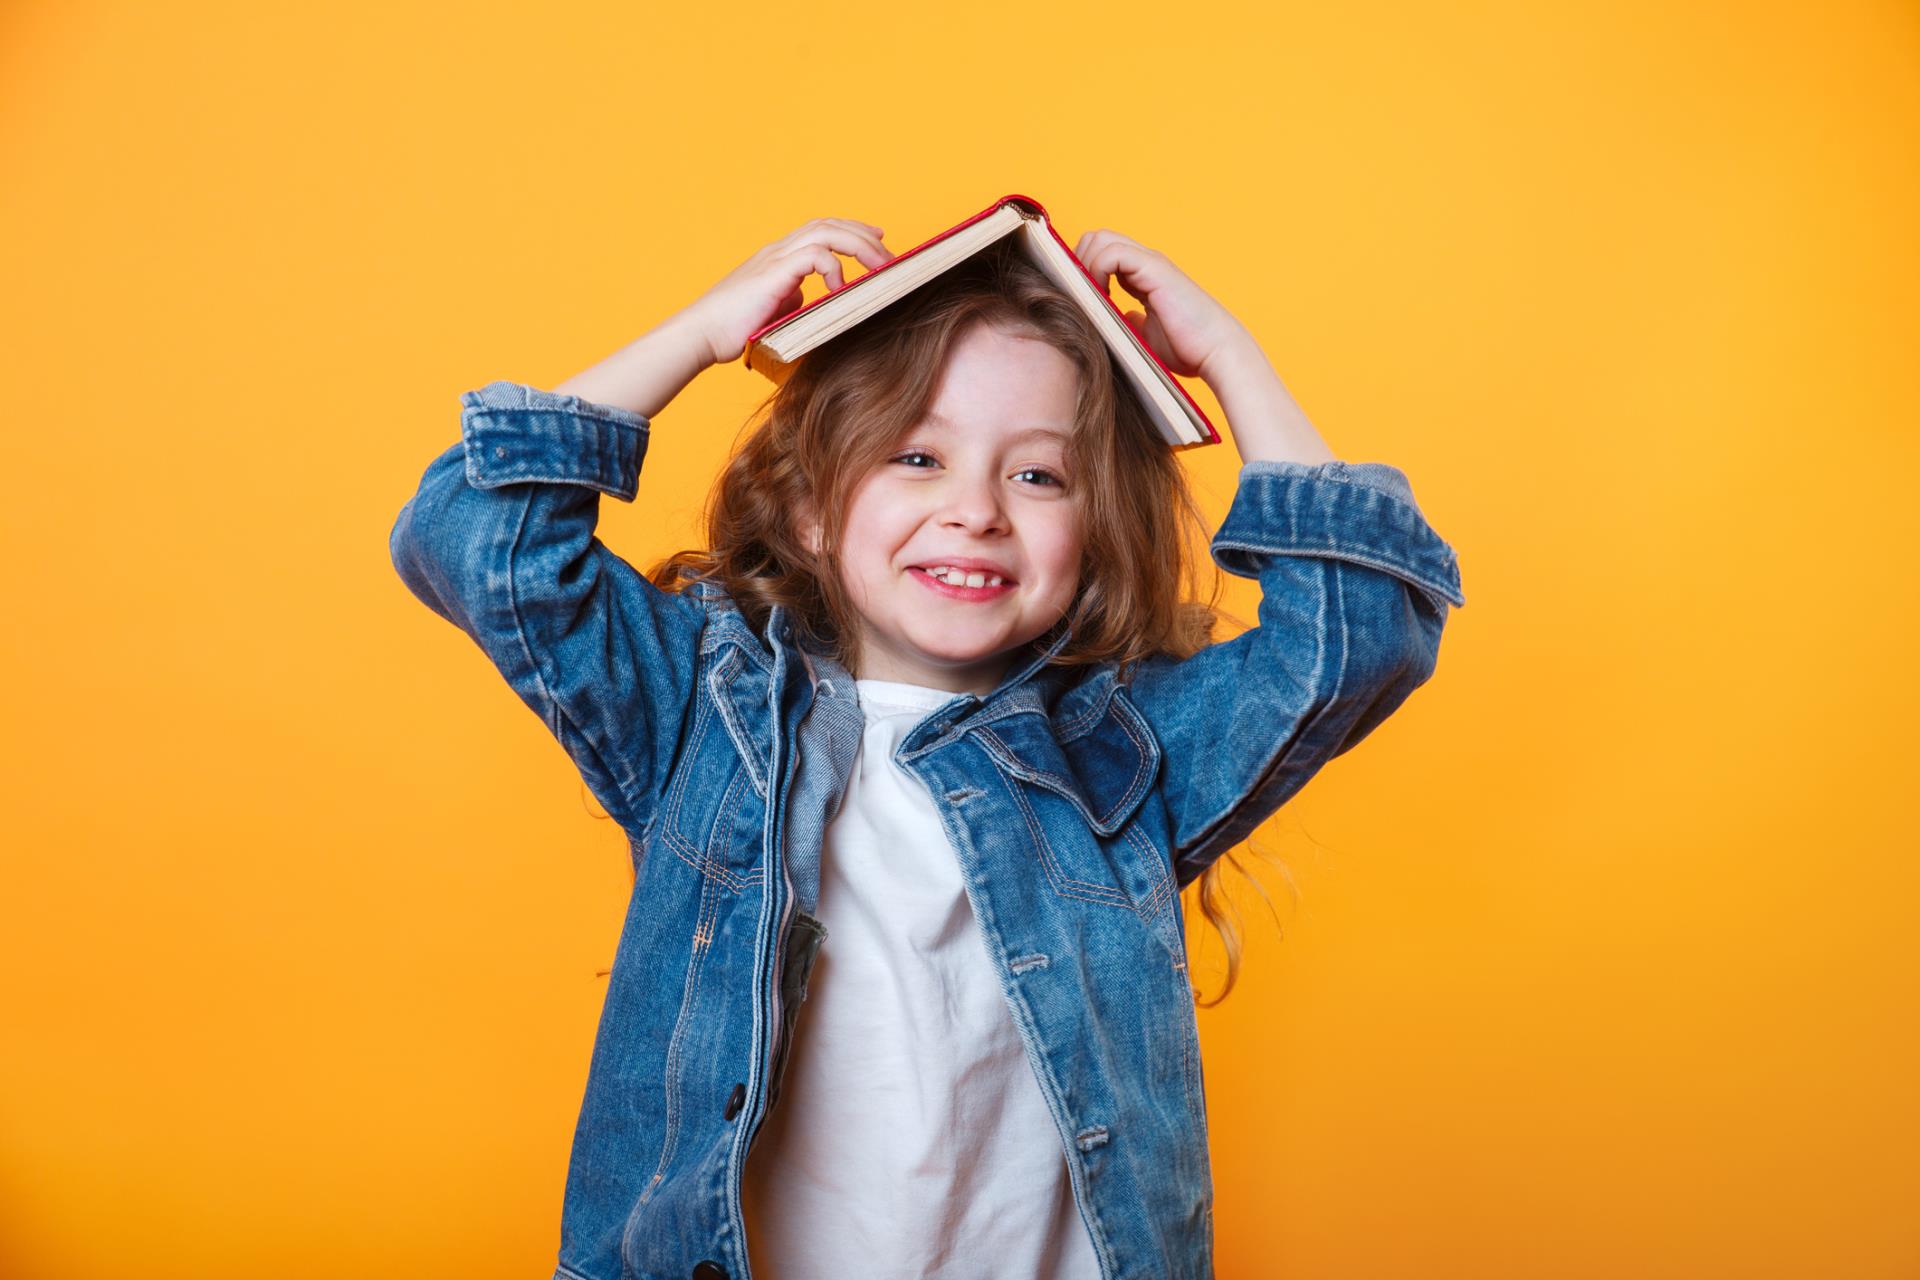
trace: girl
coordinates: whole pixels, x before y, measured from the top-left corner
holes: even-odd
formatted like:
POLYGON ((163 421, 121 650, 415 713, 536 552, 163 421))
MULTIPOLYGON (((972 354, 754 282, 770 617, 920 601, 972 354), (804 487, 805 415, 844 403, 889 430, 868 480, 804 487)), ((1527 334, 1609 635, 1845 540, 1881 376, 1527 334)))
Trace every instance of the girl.
POLYGON ((1001 250, 980 255, 803 359, 719 478, 708 509, 708 549, 677 553, 644 577, 595 537, 600 494, 633 500, 653 419, 700 369, 739 358, 748 334, 798 304, 808 274, 841 287, 839 253, 874 268, 890 257, 878 226, 819 218, 760 250, 684 310, 552 392, 504 381, 462 395, 461 439, 433 461, 390 533, 394 566, 418 598, 471 636, 565 748, 629 842, 636 872, 572 1146, 555 1280, 649 1277, 1203 1277, 1211 1274, 1211 1196, 1204 1093, 1179 896, 1316 773, 1378 726, 1434 669, 1448 607, 1464 605, 1455 554, 1426 522, 1397 468, 1335 460, 1242 325, 1162 255, 1108 230, 1083 237, 1077 251, 1097 282, 1115 275, 1146 307, 1128 319, 1168 367, 1215 390, 1245 465, 1210 554, 1223 570, 1260 581, 1259 626, 1210 644, 1211 608, 1189 602, 1186 524, 1199 518, 1178 465, 1083 315, 1039 270, 1001 250))

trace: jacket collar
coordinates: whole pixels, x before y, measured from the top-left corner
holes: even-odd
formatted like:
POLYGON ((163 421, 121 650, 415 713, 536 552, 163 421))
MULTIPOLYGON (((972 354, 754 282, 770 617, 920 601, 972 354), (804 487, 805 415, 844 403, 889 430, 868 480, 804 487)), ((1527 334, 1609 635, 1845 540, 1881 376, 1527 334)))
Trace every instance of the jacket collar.
MULTIPOLYGON (((992 692, 979 700, 985 705, 1000 701, 1025 684, 1041 670, 1070 642, 1072 631, 1070 619, 1063 617, 1047 632, 1030 643, 1033 651, 1025 661, 1011 667, 992 692)), ((790 611, 778 604, 772 606, 767 629, 798 652, 814 686, 823 678, 841 677, 851 682, 853 675, 823 646, 798 638, 792 626, 790 611)), ((958 695, 973 698, 979 695, 958 695)))
MULTIPOLYGON (((1116 834, 1142 802, 1160 770, 1161 752, 1152 730, 1119 689, 1110 670, 1095 672, 1076 681, 1048 679, 1048 664, 1071 641, 1071 625, 1065 617, 1033 642, 1033 653, 1009 671, 987 697, 956 693, 953 700, 967 703, 957 718, 950 713, 953 703, 928 716, 903 737, 895 757, 906 761, 936 746, 958 722, 978 733, 980 743, 1016 776, 1053 791, 1072 803, 1095 831, 1104 836, 1116 834)), ((809 676, 806 704, 810 706, 822 681, 845 680, 830 691, 837 697, 851 696, 853 676, 827 650, 797 640, 788 609, 775 605, 766 627, 773 643, 794 653, 809 676)), ((756 662, 769 663, 768 643, 752 633, 722 587, 698 582, 692 587, 726 617, 710 644, 731 643, 756 650, 756 662)), ((719 692, 723 698, 752 699, 752 685, 731 681, 719 692)), ((745 705, 735 705, 732 718, 745 717, 745 705)))

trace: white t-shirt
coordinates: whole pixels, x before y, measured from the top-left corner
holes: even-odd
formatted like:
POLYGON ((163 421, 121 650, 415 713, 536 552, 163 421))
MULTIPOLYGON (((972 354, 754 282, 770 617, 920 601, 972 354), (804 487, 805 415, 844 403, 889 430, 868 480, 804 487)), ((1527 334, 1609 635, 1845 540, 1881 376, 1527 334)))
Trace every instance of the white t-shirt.
POLYGON ((755 1280, 839 1280, 858 1275, 994 1280, 1097 1280, 1100 1270, 1072 1194, 1062 1141, 1033 1074, 963 886, 959 866, 925 785, 890 758, 905 732, 954 695, 909 683, 856 680, 866 724, 841 805, 825 834, 817 913, 827 932, 809 977, 778 1103, 755 1138, 744 1176, 742 1201, 755 1280))

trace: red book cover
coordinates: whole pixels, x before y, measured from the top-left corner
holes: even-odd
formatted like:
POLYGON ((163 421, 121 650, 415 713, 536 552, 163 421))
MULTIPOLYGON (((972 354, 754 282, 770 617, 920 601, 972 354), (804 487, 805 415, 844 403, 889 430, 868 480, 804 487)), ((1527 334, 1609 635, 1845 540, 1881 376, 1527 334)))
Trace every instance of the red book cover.
MULTIPOLYGON (((785 379, 786 367, 761 342, 768 334, 823 303, 878 276, 1014 201, 1038 216, 1040 223, 1101 297, 1122 327, 1131 331, 1118 307, 1060 236, 1040 202, 1020 193, 1009 193, 965 219, 836 289, 768 322, 748 338, 742 361, 777 384, 785 379)), ((1174 447, 1184 448, 1220 442, 1221 436, 1190 394, 1142 338, 1137 348, 1165 373, 1167 381, 1185 401, 1206 438, 1174 447)))

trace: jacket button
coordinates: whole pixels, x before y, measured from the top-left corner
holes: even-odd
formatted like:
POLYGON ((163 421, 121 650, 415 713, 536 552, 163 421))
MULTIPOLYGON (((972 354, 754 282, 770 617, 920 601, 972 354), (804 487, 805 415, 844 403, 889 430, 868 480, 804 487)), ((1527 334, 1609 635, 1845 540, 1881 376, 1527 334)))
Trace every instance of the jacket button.
POLYGON ((728 1280, 728 1274, 720 1264, 710 1260, 702 1260, 694 1266, 692 1273, 692 1280, 728 1280))
POLYGON ((737 1083, 733 1088, 728 1098, 725 1109, 725 1118, 731 1120, 738 1114, 743 1105, 746 1092, 743 1084, 737 1083))

